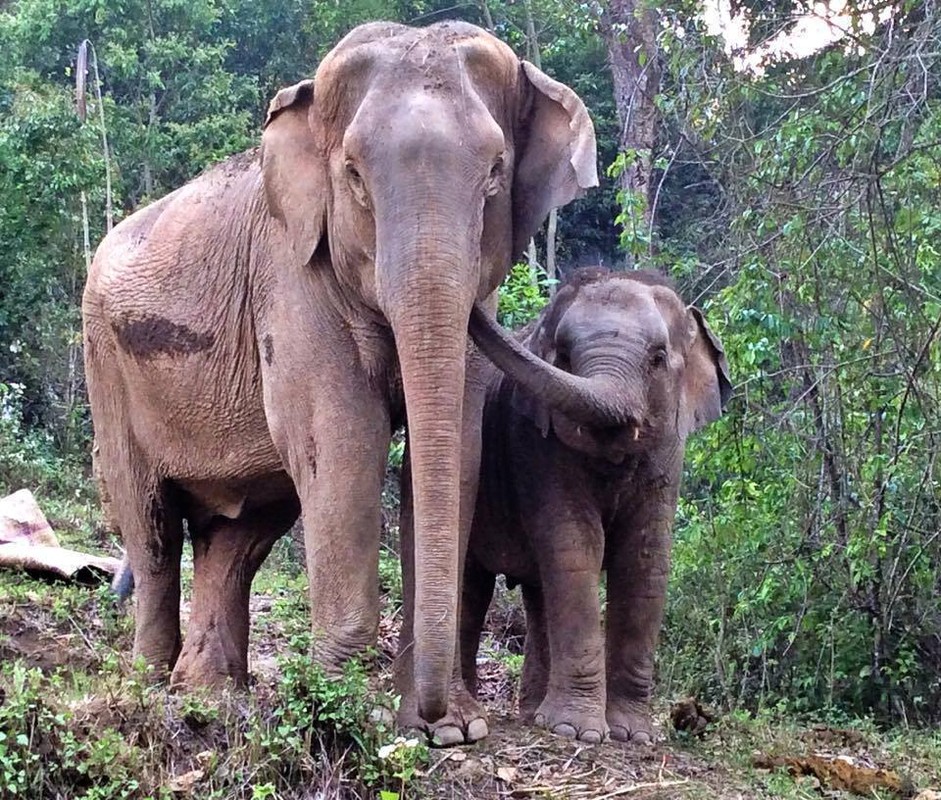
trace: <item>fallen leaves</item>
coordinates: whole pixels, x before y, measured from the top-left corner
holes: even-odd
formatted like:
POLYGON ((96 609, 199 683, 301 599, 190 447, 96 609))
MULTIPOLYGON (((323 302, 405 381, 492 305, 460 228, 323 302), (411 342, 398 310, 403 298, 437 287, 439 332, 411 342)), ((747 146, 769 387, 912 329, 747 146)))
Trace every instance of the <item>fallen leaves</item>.
POLYGON ((441 785, 441 794, 451 796, 516 798, 522 800, 545 796, 564 797, 568 800, 612 800, 623 797, 670 797, 676 800, 703 788, 697 767, 687 764, 682 755, 675 760, 672 754, 610 742, 600 745, 588 745, 562 739, 515 723, 509 728, 503 728, 476 748, 440 753, 423 777, 441 785))
POLYGON ((172 777, 167 784, 169 791, 175 794, 192 794, 197 785, 205 778, 207 769, 212 767, 217 756, 212 750, 201 751, 196 757, 196 761, 202 766, 190 770, 182 774, 172 777))
POLYGON ((499 767, 496 773, 498 780, 511 785, 517 776, 517 769, 513 767, 499 767))
POLYGON ((902 797, 909 797, 915 792, 911 782, 899 775, 895 771, 859 765, 851 758, 844 756, 833 757, 817 755, 799 756, 775 756, 760 754, 753 759, 753 765, 760 769, 774 769, 785 768, 793 776, 811 776, 817 779, 823 787, 833 790, 847 791, 862 796, 872 797, 874 788, 888 790, 902 797))
POLYGON ((191 794, 198 782, 202 780, 206 772, 202 769, 195 769, 181 775, 172 777, 166 786, 170 791, 177 794, 191 794))

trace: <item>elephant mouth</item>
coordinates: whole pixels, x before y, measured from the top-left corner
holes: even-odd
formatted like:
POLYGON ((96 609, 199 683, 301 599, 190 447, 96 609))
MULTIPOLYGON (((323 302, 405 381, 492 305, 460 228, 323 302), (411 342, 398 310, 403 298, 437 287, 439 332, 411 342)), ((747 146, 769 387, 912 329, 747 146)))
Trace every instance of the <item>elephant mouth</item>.
POLYGON ((625 424, 614 426, 593 426, 578 422, 559 412, 555 412, 551 414, 553 432, 564 444, 578 452, 595 459, 600 459, 613 464, 620 464, 628 457, 649 449, 657 433, 641 419, 632 418, 625 424))

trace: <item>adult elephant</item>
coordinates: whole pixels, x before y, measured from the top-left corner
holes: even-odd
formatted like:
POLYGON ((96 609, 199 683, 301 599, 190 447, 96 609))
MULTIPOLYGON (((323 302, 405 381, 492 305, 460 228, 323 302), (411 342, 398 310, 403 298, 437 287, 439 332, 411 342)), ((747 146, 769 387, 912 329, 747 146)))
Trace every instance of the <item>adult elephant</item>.
POLYGON ((323 61, 314 78, 282 90, 271 103, 260 149, 236 156, 122 222, 102 241, 89 274, 83 304, 87 380, 102 473, 137 586, 135 652, 177 684, 247 679, 248 596, 252 577, 274 542, 302 513, 306 535, 316 659, 331 670, 376 642, 378 616, 379 496, 391 429, 407 412, 414 483, 416 612, 413 674, 418 716, 429 731, 447 724, 446 742, 478 737, 486 726, 469 729, 475 709, 448 714, 455 652, 460 553, 459 502, 472 503, 479 457, 482 387, 464 384, 468 320, 475 302, 487 301, 551 207, 566 203, 596 182, 594 129, 580 99, 475 25, 450 22, 419 29, 386 23, 369 23, 350 32, 323 61), (192 611, 185 643, 180 630, 180 564, 185 519, 195 553, 192 611))

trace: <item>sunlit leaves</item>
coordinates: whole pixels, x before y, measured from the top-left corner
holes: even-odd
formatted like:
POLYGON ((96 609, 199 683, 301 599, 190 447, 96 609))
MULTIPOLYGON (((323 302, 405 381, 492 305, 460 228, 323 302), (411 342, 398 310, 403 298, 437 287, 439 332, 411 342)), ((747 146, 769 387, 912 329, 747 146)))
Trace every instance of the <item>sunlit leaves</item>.
POLYGON ((939 356, 941 263, 936 242, 941 221, 938 173, 941 105, 915 74, 936 69, 941 22, 929 13, 902 32, 884 28, 848 52, 836 47, 808 59, 780 64, 761 78, 736 78, 692 22, 685 26, 684 47, 666 48, 676 86, 662 105, 672 129, 682 131, 684 151, 721 185, 720 241, 695 236, 697 207, 689 197, 690 220, 670 229, 663 256, 684 251, 683 281, 696 285, 688 249, 721 265, 719 286, 713 277, 707 315, 725 344, 737 390, 729 416, 690 440, 686 498, 678 522, 672 618, 683 636, 698 628, 684 624, 691 616, 702 620, 703 638, 674 646, 688 656, 672 665, 732 704, 784 701, 801 707, 840 702, 862 710, 930 717, 938 650, 929 642, 941 619, 937 581, 941 565, 937 439, 941 436, 939 356), (712 655, 712 669, 693 663, 694 653, 705 646, 712 655), (683 591, 692 579, 698 592, 683 591))

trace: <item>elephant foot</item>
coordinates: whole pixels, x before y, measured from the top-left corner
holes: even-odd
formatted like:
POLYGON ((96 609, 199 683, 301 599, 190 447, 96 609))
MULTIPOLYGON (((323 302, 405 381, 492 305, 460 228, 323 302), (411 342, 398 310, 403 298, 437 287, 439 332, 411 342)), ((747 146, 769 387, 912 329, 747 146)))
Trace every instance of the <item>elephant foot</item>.
POLYGON ((415 695, 402 698, 398 715, 398 725, 402 728, 422 731, 428 738, 430 744, 435 747, 446 747, 473 743, 482 739, 489 735, 489 727, 485 711, 476 699, 471 696, 462 683, 453 681, 449 695, 448 713, 442 718, 434 723, 428 723, 419 716, 415 695))
POLYGON ((652 745, 656 739, 649 706, 646 702, 638 701, 623 701, 617 704, 609 701, 607 713, 607 720, 610 730, 610 737, 614 740, 646 745, 652 745))
POLYGON ((601 743, 608 736, 608 726, 603 716, 597 711, 574 707, 571 703, 559 702, 547 697, 532 716, 532 722, 535 726, 543 728, 556 735, 591 744, 601 743))
POLYGON ((541 701, 534 701, 521 697, 519 701, 519 715, 522 722, 528 725, 535 725, 535 717, 541 701))
POLYGON ((219 635, 218 628, 213 628, 208 631, 195 631, 186 637, 183 648, 170 677, 170 688, 202 687, 219 688, 229 685, 244 686, 248 684, 247 653, 240 653, 234 642, 227 642, 219 635))
POLYGON ((168 647, 154 648, 147 648, 143 646, 135 645, 133 652, 134 661, 141 658, 148 667, 152 681, 156 684, 166 683, 170 677, 175 666, 178 662, 182 647, 181 637, 176 637, 173 643, 169 648, 169 656, 167 653, 168 647))

